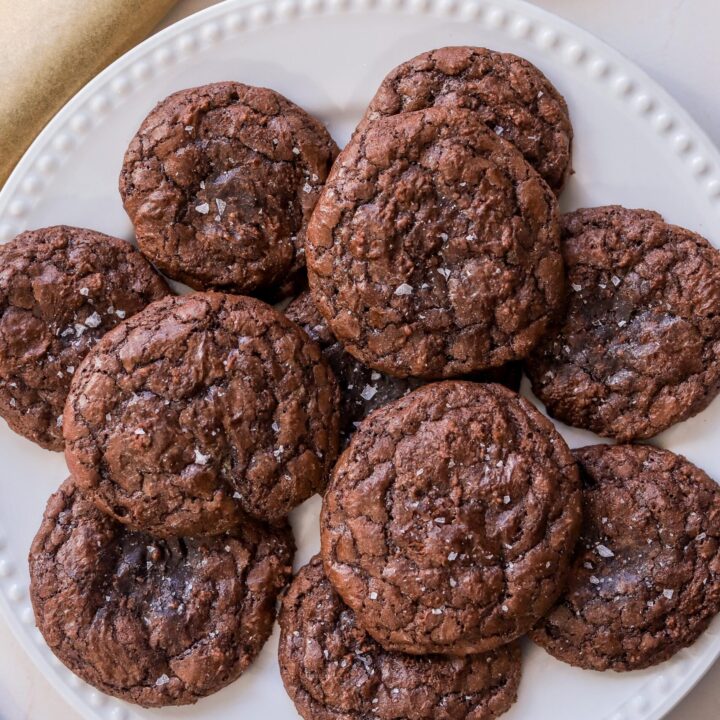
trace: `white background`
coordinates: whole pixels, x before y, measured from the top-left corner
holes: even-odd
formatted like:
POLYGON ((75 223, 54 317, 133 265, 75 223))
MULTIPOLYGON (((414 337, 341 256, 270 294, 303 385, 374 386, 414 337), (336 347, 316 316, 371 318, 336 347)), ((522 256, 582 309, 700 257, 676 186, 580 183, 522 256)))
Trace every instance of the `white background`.
MULTIPOLYGON (((535 4, 559 15, 594 33, 637 63, 659 82, 688 110, 716 144, 720 146, 720 96, 716 74, 720 64, 720 44, 717 33, 720 23, 720 3, 716 0, 536 0, 535 4)), ((79 716, 64 703, 34 667, 11 635, 4 621, 0 617, 0 720, 80 720, 79 716)), ((716 720, 720 715, 720 661, 687 698, 667 716, 667 720, 716 720)), ((181 0, 163 25, 171 23, 197 10, 213 4, 210 0, 181 0)))

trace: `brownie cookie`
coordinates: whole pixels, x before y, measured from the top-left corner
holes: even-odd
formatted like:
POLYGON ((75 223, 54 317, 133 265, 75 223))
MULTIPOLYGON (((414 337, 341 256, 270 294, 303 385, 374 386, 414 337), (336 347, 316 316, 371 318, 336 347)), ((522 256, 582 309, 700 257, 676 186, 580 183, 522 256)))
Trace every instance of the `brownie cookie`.
POLYGON ((259 519, 277 521, 324 485, 338 449, 338 387, 318 348, 299 328, 270 306, 251 298, 210 293, 167 298, 155 303, 102 338, 75 374, 65 411, 66 458, 79 485, 99 508, 132 528, 163 536, 219 533, 238 521, 238 506, 259 519))
POLYGON ((127 242, 91 230, 62 226, 56 226, 24 232, 0 248, 0 414, 14 431, 48 449, 63 450, 62 413, 72 376, 82 359, 98 339, 122 320, 170 291, 165 283, 136 249, 127 242))
POLYGON ((50 499, 30 552, 31 597, 37 625, 53 652, 70 670, 103 692, 147 707, 188 704, 214 692, 238 678, 258 654, 272 630, 277 596, 291 576, 294 545, 289 527, 273 528, 248 519, 230 534, 207 538, 178 538, 167 541, 130 531, 96 509, 69 479, 50 499))
POLYGON ((307 222, 338 149, 322 124, 275 91, 231 82, 222 82, 179 91, 159 103, 146 118, 126 152, 119 184, 124 206, 133 223, 140 248, 164 273, 197 289, 211 288, 236 293, 250 293, 278 285, 304 266, 304 244, 307 222))
POLYGON ((502 53, 478 47, 446 47, 422 54, 398 66, 385 78, 371 102, 359 127, 360 132, 378 118, 435 106, 458 107, 473 110, 494 131, 514 144, 556 193, 560 191, 570 170, 573 131, 565 100, 540 70, 528 61, 509 53, 502 53))
MULTIPOLYGON (((319 344, 338 381, 340 388, 340 423, 341 447, 345 446, 360 421, 373 410, 403 396, 426 383, 418 378, 397 378, 370 369, 344 350, 343 345, 333 337, 324 319, 313 304, 311 294, 306 291, 297 297, 286 309, 286 315, 304 329, 313 341, 319 344)), ((500 367, 477 373, 471 378, 479 382, 498 382, 514 390, 519 391, 521 379, 521 368, 519 363, 510 363, 500 367)))
POLYGON ((553 611, 531 632, 531 638, 558 659, 586 669, 626 671, 648 667, 668 659, 680 649, 693 643, 720 609, 720 488, 705 473, 681 456, 646 445, 600 446, 574 450, 583 482, 584 523, 567 590, 553 611))
POLYGON ((521 673, 521 654, 518 643, 512 643, 485 655, 474 655, 458 658, 439 656, 416 657, 383 650, 369 635, 356 624, 353 612, 342 602, 324 575, 320 558, 316 556, 296 575, 283 602, 280 617, 279 665, 284 684, 298 711, 305 720, 369 720, 373 718, 415 720, 491 720, 502 714, 515 702, 521 673))
POLYGON ((580 210, 563 217, 563 253, 568 274, 569 296, 565 316, 550 330, 526 364, 535 394, 547 407, 549 413, 563 422, 623 441, 652 436, 704 409, 720 389, 720 253, 700 236, 682 228, 665 223, 657 213, 613 206, 580 210))
POLYGON ((486 127, 474 112, 441 107, 379 119, 357 134, 337 159, 310 221, 307 246, 309 279, 315 304, 347 351, 373 369, 397 376, 450 377, 500 365, 527 355, 545 330, 549 320, 562 301, 564 284, 556 200, 549 188, 515 148, 486 127))
POLYGON ((581 523, 581 500, 577 469, 569 449, 554 428, 529 402, 502 386, 450 381, 424 386, 371 414, 360 426, 336 466, 323 502, 321 517, 322 554, 328 578, 368 632, 387 649, 416 654, 433 652, 456 655, 490 651, 526 633, 552 606, 562 591, 581 523))

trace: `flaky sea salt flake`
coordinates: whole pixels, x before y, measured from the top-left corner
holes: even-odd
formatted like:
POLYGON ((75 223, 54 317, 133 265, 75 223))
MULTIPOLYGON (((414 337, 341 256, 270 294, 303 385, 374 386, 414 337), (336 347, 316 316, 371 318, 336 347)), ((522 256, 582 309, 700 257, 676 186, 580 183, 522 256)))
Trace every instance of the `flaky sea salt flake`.
POLYGON ((102 320, 100 316, 97 312, 93 312, 85 321, 85 326, 92 328, 96 328, 101 324, 102 320))
POLYGON ((208 453, 208 455, 203 454, 197 447, 194 449, 195 463, 201 465, 206 465, 212 457, 208 453))

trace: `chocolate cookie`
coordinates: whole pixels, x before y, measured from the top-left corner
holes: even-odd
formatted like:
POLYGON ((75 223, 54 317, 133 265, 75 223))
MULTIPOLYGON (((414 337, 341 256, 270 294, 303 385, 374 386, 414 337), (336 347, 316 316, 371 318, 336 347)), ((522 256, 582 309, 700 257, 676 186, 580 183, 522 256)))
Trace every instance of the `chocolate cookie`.
POLYGON ((62 226, 56 226, 25 232, 0 247, 0 414, 13 430, 45 448, 59 451, 63 449, 62 426, 63 408, 73 374, 88 351, 99 338, 121 321, 170 291, 165 283, 135 248, 127 242, 91 230, 62 226))
POLYGON ((581 499, 577 470, 569 449, 554 427, 528 402, 503 386, 450 381, 425 386, 371 414, 360 426, 336 466, 324 499, 321 517, 322 554, 328 578, 368 632, 387 649, 416 654, 433 652, 458 655, 490 651, 526 633, 552 606, 562 590, 581 522, 581 499))
MULTIPOLYGON (((345 446, 360 421, 373 410, 403 396, 426 383, 418 378, 397 378, 370 369, 344 350, 343 345, 333 337, 324 319, 313 304, 311 294, 307 290, 297 297, 286 309, 286 315, 303 328, 312 339, 319 344, 339 383, 341 402, 340 423, 341 447, 345 446)), ((519 391, 521 376, 520 363, 510 363, 503 366, 475 374, 472 378, 479 382, 498 382, 514 390, 519 391)))
POLYGON ((305 720, 369 720, 373 718, 402 718, 406 720, 491 720, 502 714, 515 702, 521 673, 520 649, 518 643, 511 643, 489 654, 452 658, 440 656, 415 657, 383 650, 369 635, 356 624, 353 612, 342 602, 324 575, 320 558, 316 556, 296 575, 283 601, 280 619, 279 663, 284 684, 298 711, 305 720))
POLYGON ((540 70, 528 61, 517 56, 477 47, 446 47, 421 54, 395 68, 384 80, 371 102, 359 127, 359 132, 380 117, 437 106, 466 108, 474 111, 495 132, 513 143, 556 193, 561 190, 571 167, 571 148, 573 133, 565 100, 540 70))
POLYGON ((166 274, 197 289, 214 289, 237 293, 249 293, 278 285, 304 266, 304 244, 307 222, 338 149, 322 124, 275 91, 229 82, 222 82, 179 91, 159 103, 146 118, 126 152, 119 185, 125 208, 134 225, 140 249, 166 274))
POLYGON ((547 335, 525 365, 536 395, 547 407, 549 413, 563 422, 623 441, 652 436, 704 409, 720 389, 720 253, 700 236, 682 228, 665 223, 657 213, 611 206, 580 210, 563 217, 563 253, 568 274, 569 296, 565 315, 547 335))
POLYGON ((145 534, 130 531, 96 509, 69 478, 49 500, 42 523, 30 550, 31 597, 37 625, 54 654, 74 673, 103 692, 148 707, 188 704, 216 691, 238 678, 259 652, 272 630, 277 596, 291 576, 294 545, 289 527, 272 528, 248 519, 231 533, 210 538, 180 538, 162 541, 145 534))
POLYGON ((555 196, 512 145, 488 129, 474 112, 440 107, 380 119, 355 135, 336 162, 309 225, 307 247, 309 278, 314 302, 345 349, 371 368, 396 376, 451 377, 504 364, 527 355, 546 328, 548 321, 562 300, 564 284, 555 196))
POLYGON ((65 410, 66 457, 71 471, 80 486, 100 509, 133 528, 162 536, 219 533, 237 523, 238 506, 259 519, 280 521, 292 508, 323 487, 338 450, 338 387, 317 346, 281 313, 253 298, 208 293, 167 298, 155 303, 102 338, 76 373, 65 410))
POLYGON ((531 632, 531 638, 558 659, 586 669, 626 671, 648 667, 668 659, 680 649, 693 643, 720 610, 720 488, 705 473, 681 456, 649 446, 600 446, 586 447, 575 451, 583 482, 584 523, 567 590, 553 611, 531 632))

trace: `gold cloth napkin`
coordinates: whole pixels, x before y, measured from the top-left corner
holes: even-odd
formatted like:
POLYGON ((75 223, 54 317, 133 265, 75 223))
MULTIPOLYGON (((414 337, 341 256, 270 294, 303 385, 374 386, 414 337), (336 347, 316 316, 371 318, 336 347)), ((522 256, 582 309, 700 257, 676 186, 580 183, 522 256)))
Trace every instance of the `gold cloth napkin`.
POLYGON ((0 188, 20 157, 43 127, 71 96, 114 59, 146 37, 176 0, 0 0, 0 171, 0 188))

